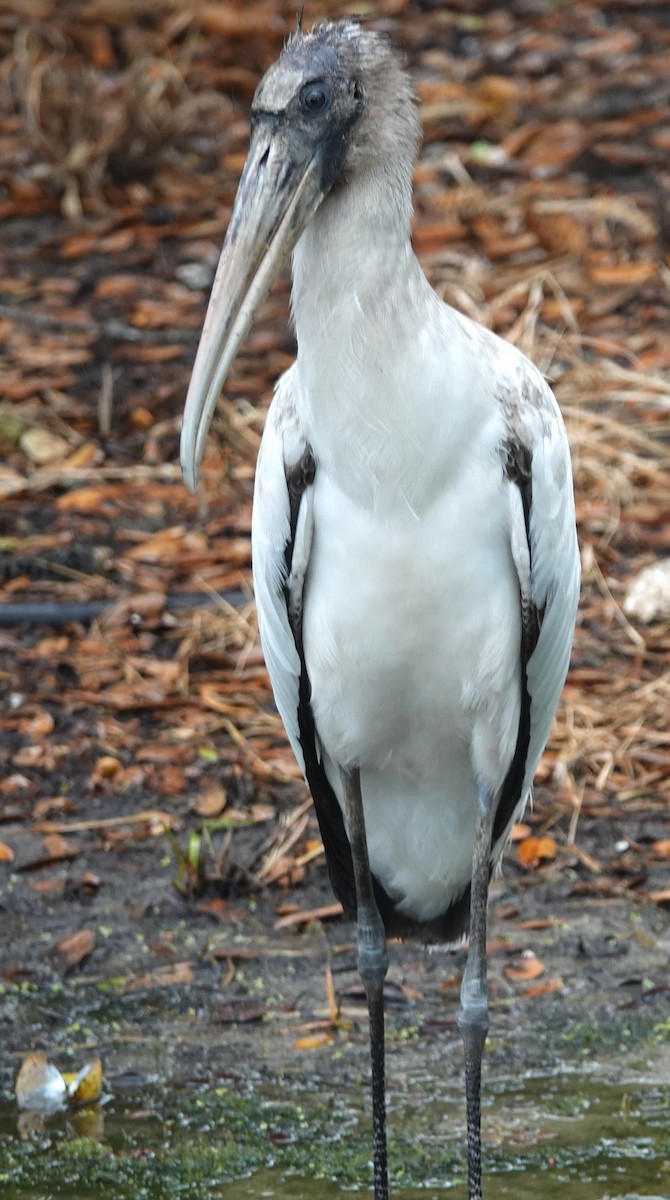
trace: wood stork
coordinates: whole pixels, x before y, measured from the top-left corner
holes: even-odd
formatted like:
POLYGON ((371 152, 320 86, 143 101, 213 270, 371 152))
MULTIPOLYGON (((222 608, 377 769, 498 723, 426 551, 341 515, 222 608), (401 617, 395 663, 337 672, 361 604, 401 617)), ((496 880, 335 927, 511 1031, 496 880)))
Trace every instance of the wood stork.
POLYGON ((253 571, 261 639, 279 712, 314 799, 333 889, 357 924, 358 961, 368 1000, 371 1044, 375 1199, 388 1197, 385 1126, 383 981, 387 970, 386 934, 448 942, 470 932, 458 1014, 465 1052, 470 1200, 481 1198, 480 1127, 481 1058, 488 1025, 485 950, 488 883, 513 823, 526 803, 567 671, 579 589, 579 566, 568 442, 557 403, 540 373, 518 350, 444 304, 427 283, 410 244, 412 172, 421 133, 409 77, 386 39, 347 20, 298 31, 262 79, 253 99, 251 141, 212 291, 183 418, 182 461, 186 483, 194 490, 213 409, 231 363, 259 305, 291 251, 297 360, 280 379, 270 408, 257 464, 252 531, 253 571))

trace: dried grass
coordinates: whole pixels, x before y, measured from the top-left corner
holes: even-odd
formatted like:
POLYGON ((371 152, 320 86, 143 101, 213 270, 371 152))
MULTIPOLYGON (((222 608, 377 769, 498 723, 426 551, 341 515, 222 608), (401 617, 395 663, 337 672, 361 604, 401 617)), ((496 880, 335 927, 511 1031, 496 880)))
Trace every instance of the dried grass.
POLYGON ((193 156, 193 139, 210 118, 214 128, 222 126, 226 100, 212 91, 194 93, 186 79, 189 65, 188 53, 175 62, 166 47, 151 54, 139 48, 136 56, 123 71, 102 71, 71 45, 65 33, 37 24, 19 27, 8 74, 24 125, 26 141, 34 156, 33 177, 57 191, 64 216, 72 220, 80 219, 86 205, 94 210, 106 209, 105 186, 132 180, 148 180, 160 166, 170 161, 185 169, 193 156))

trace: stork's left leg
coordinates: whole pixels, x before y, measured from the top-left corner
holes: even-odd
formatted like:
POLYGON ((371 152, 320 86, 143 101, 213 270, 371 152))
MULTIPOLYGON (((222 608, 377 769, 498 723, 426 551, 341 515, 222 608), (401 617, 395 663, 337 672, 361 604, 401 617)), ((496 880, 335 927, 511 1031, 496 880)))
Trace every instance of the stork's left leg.
POLYGON ((465 1061, 468 1150, 468 1200, 482 1200, 481 1155, 481 1074, 482 1056, 488 1029, 488 1011, 486 953, 487 911, 492 835, 495 812, 492 795, 481 780, 476 779, 478 814, 474 842, 470 910, 469 951, 461 986, 458 1022, 464 1043, 465 1061))
POLYGON ((355 768, 349 771, 341 771, 345 802, 345 815, 353 862, 357 903, 357 933, 358 967, 366 993, 369 1019, 372 1083, 372 1106, 374 1149, 374 1200, 388 1200, 388 1184, 386 1128, 384 1017, 383 987, 388 965, 384 926, 375 900, 370 869, 359 770, 355 768))

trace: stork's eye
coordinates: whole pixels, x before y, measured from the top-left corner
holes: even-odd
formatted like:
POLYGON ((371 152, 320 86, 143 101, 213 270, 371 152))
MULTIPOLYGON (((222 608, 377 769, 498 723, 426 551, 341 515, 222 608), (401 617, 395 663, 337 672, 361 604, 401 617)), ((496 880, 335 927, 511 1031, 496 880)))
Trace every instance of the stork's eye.
POLYGON ((310 115, 319 115, 325 112, 329 108, 332 98, 332 93, 328 84, 323 81, 307 83, 302 90, 300 96, 301 109, 310 115))

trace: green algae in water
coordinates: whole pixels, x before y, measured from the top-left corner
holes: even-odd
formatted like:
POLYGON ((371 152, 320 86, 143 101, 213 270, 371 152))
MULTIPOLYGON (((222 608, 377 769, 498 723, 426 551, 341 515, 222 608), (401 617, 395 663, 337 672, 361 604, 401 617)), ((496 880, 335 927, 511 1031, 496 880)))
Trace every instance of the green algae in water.
MULTIPOLYGON (((16 1111, 10 1103, 0 1109, 0 1193, 4 1200, 160 1200, 173 1196, 187 1200, 266 1200, 333 1200, 355 1189, 370 1193, 370 1125, 359 1109, 360 1098, 336 1097, 329 1106, 319 1105, 307 1094, 300 1105, 240 1097, 221 1089, 171 1098, 179 1107, 167 1109, 165 1090, 144 1091, 139 1112, 137 1094, 104 1109, 104 1129, 100 1142, 76 1135, 72 1113, 55 1118, 39 1133, 22 1141, 16 1131, 16 1111)), ((523 1079, 490 1097, 485 1114, 486 1200, 566 1200, 605 1200, 670 1196, 670 1127, 668 1094, 662 1087, 638 1084, 614 1086, 561 1073, 556 1076, 523 1079)), ((433 1197, 465 1198, 463 1117, 460 1098, 395 1097, 392 1102, 390 1156, 393 1200, 429 1200, 433 1197)))

